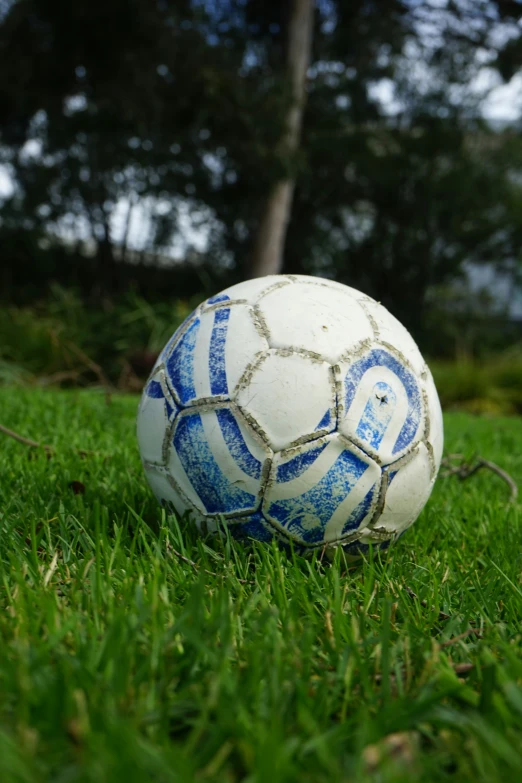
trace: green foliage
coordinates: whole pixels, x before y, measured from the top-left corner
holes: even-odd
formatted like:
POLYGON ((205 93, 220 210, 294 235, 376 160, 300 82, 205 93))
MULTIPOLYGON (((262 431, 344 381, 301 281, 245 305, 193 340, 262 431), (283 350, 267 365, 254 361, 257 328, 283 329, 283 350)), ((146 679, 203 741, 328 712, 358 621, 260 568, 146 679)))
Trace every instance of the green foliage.
MULTIPOLYGON (((519 135, 508 130, 496 132, 482 123, 477 88, 484 67, 509 79, 517 67, 522 38, 518 33, 519 2, 407 2, 403 0, 334 0, 316 3, 313 66, 309 69, 302 145, 290 160, 281 151, 280 140, 290 93, 283 74, 290 0, 167 1, 163 2, 79 0, 64 11, 62 2, 17 1, 0 13, 0 161, 9 165, 18 186, 3 207, 0 228, 4 261, 0 279, 6 297, 25 287, 38 299, 52 277, 89 295, 121 294, 139 276, 141 295, 146 294, 145 262, 159 263, 187 233, 187 212, 208 237, 205 265, 229 280, 245 277, 253 235, 270 187, 284 174, 297 175, 284 271, 322 273, 356 286, 389 306, 406 324, 420 331, 429 288, 456 279, 467 262, 519 265, 522 232, 520 170, 522 155, 519 135), (115 236, 114 223, 128 226, 141 209, 143 233, 139 249, 129 247, 130 230, 115 236), (58 261, 40 250, 49 237, 66 236, 72 253, 60 251, 58 261), (379 101, 377 86, 389 91, 391 101, 379 101)), ((170 271, 178 295, 185 298, 195 292, 177 266, 170 271)), ((195 269, 202 263, 188 239, 187 259, 195 269)))
MULTIPOLYGON (((371 553, 361 565, 347 567, 338 557, 332 566, 285 555, 265 545, 235 543, 225 535, 201 540, 189 525, 161 512, 146 485, 135 444, 134 426, 137 398, 116 396, 108 406, 100 393, 1 390, 2 423, 56 448, 51 459, 8 439, 2 441, 0 472, 0 779, 6 783, 54 781, 228 781, 400 783, 452 780, 489 783, 519 779, 522 772, 522 640, 520 632, 522 527, 519 507, 506 508, 506 487, 492 475, 480 474, 462 486, 456 479, 440 480, 426 511, 383 561, 371 553), (81 458, 75 448, 94 451, 81 458)), ((522 483, 521 420, 480 420, 452 414, 447 420, 447 450, 494 459, 522 483)))
POLYGON ((58 343, 58 336, 64 326, 59 319, 44 315, 38 315, 30 308, 21 308, 0 308, 1 359, 6 363, 21 364, 27 371, 35 374, 44 373, 52 373, 63 369, 66 364, 65 356, 58 343))
POLYGON ((0 308, 0 380, 27 380, 31 377, 38 382, 75 384, 100 383, 100 373, 93 369, 93 363, 99 366, 103 375, 113 384, 129 382, 128 369, 135 384, 147 377, 156 356, 179 325, 200 300, 175 300, 151 305, 139 296, 131 294, 87 308, 75 292, 54 286, 51 298, 40 306, 20 308, 14 307, 0 308))
POLYGON ((435 361, 430 363, 442 404, 446 410, 457 407, 474 413, 505 414, 522 413, 522 351, 518 348, 499 354, 496 358, 491 355, 483 361, 470 359, 453 361, 435 361))
MULTIPOLYGON (((462 278, 444 286, 433 286, 430 290, 423 316, 423 326, 416 338, 426 355, 439 358, 472 357, 487 362, 490 357, 497 357, 509 351, 516 357, 520 352, 522 333, 522 320, 514 315, 511 308, 518 300, 516 282, 508 276, 500 276, 478 285, 478 280, 462 278)), ((519 275, 516 269, 512 268, 515 278, 519 275)))

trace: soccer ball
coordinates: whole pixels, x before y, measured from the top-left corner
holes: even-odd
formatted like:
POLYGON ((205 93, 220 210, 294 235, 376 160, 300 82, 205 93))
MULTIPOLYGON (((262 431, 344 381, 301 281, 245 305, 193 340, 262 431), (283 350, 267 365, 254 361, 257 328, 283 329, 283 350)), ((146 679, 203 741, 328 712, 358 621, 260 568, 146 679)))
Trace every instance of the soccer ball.
POLYGON ((188 514, 201 530, 214 530, 223 519, 234 535, 268 541, 274 538, 303 550, 343 546, 350 554, 371 544, 386 546, 414 522, 428 500, 439 469, 443 445, 442 413, 432 376, 410 334, 382 305, 352 288, 316 277, 284 275, 259 278, 235 285, 201 304, 182 324, 162 351, 143 393, 138 412, 137 429, 141 457, 150 486, 158 499, 181 515, 188 514))

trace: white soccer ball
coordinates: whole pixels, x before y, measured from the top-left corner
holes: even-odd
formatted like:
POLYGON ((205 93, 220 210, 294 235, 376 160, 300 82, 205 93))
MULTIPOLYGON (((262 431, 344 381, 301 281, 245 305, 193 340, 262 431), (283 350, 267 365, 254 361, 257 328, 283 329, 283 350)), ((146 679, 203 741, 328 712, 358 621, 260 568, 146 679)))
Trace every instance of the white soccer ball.
POLYGON ((315 276, 269 276, 235 285, 201 304, 180 326, 159 357, 143 393, 137 423, 139 447, 147 478, 157 498, 183 516, 186 512, 200 528, 212 531, 223 518, 234 534, 266 541, 275 538, 303 549, 343 546, 349 553, 373 543, 385 547, 413 523, 428 500, 439 469, 443 444, 442 412, 432 376, 411 335, 383 306, 356 290, 315 276))

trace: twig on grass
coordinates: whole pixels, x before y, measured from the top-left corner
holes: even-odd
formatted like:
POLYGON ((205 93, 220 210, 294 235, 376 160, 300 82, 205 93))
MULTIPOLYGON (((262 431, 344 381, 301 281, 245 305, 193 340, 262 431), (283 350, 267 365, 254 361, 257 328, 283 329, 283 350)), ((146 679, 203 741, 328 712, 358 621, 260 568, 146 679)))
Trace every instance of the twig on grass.
MULTIPOLYGON (((454 663, 449 660, 449 664, 456 674, 464 674, 469 672, 475 668, 475 664, 466 662, 462 663, 454 663)), ((395 685, 397 681, 397 674, 394 672, 390 672, 389 675, 390 684, 395 685)), ((380 684, 383 679, 383 674, 379 672, 374 675, 374 680, 376 684, 380 684)), ((400 673, 404 679, 407 674, 406 666, 400 669, 400 673)))
POLYGON ((71 381, 78 382, 81 375, 81 370, 66 370, 64 371, 57 372, 48 376, 44 376, 37 378, 37 386, 51 386, 59 384, 65 381, 71 381))
MULTIPOLYGON (((80 359, 84 366, 92 371, 96 376, 104 391, 106 404, 110 405, 112 401, 112 395, 114 388, 103 371, 102 367, 83 351, 77 344, 70 340, 62 339, 59 332, 51 328, 50 332, 53 343, 57 346, 62 346, 65 350, 73 353, 76 357, 80 359)), ((71 372, 78 372, 78 377, 80 373, 76 369, 71 372)))
POLYGON ((510 504, 516 502, 518 495, 518 486, 514 480, 504 469, 500 468, 497 464, 478 456, 476 463, 471 464, 464 461, 463 455, 457 454, 450 454, 442 460, 441 465, 443 469, 441 476, 444 477, 455 475, 461 480, 465 480, 477 473, 480 469, 485 468, 496 474, 507 484, 510 489, 510 497, 508 503, 510 504), (456 460, 461 460, 460 464, 455 464, 456 460))
POLYGON ((463 674, 467 673, 471 671, 475 668, 475 665, 471 663, 461 663, 459 664, 455 664, 454 663, 453 668, 456 674, 463 674))
POLYGON ((104 391, 106 404, 110 405, 112 401, 112 394, 113 388, 100 365, 90 358, 81 348, 71 341, 67 341, 63 344, 70 350, 83 362, 85 366, 92 370, 97 377, 104 391))
MULTIPOLYGON (((434 607, 429 607, 425 600, 420 600, 417 595, 412 589, 405 585, 404 588, 408 595, 414 600, 418 600, 420 604, 423 608, 430 609, 432 612, 434 609, 434 607)), ((439 616, 438 614, 440 620, 446 620, 450 619, 450 615, 447 614, 439 610, 439 616)))
POLYGON ((15 432, 0 424, 0 432, 7 436, 12 438, 17 441, 32 448, 42 449, 48 454, 55 452, 52 446, 46 444, 42 444, 22 436, 15 432))
MULTIPOLYGON (((22 444, 34 449, 41 449, 49 456, 50 456, 56 453, 56 449, 52 446, 35 441, 25 437, 10 429, 0 424, 0 433, 1 433, 13 439, 22 444)), ((73 449, 80 457, 92 456, 97 452, 82 449, 73 449)))
POLYGON ((471 635, 475 635, 479 638, 483 638, 480 629, 468 628, 466 631, 440 644, 440 648, 447 648, 455 644, 471 635))
MULTIPOLYGON (((190 559, 183 555, 178 551, 167 541, 167 551, 176 557, 183 562, 189 565, 198 573, 200 569, 199 565, 194 561, 190 559)), ((216 572, 210 571, 206 569, 202 569, 202 572, 210 576, 217 577, 225 575, 223 574, 219 574, 216 572)), ((238 578, 237 581, 241 584, 247 584, 252 585, 256 583, 249 580, 238 578)))

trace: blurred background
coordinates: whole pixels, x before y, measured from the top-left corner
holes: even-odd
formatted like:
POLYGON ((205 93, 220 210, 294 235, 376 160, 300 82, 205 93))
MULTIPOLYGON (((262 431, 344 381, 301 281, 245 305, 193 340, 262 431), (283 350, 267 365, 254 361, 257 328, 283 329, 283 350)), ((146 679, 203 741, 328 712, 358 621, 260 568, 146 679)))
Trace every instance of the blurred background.
POLYGON ((97 0, 0 0, 0 382, 57 386, 93 385, 138 392, 169 334, 200 300, 244 278, 277 271, 321 275, 354 286, 381 301, 410 329, 433 368, 444 404, 482 413, 522 413, 522 4, 515 0, 97 0))

